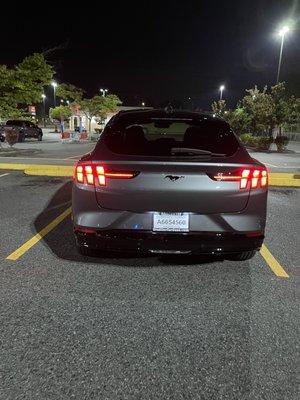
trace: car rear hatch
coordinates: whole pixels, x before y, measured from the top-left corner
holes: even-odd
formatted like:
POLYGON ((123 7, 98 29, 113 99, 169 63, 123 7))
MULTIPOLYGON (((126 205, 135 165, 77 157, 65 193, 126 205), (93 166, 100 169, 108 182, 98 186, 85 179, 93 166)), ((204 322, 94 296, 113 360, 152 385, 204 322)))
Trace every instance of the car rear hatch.
POLYGON ((95 179, 95 187, 97 202, 103 208, 136 212, 154 211, 169 212, 220 213, 238 212, 246 207, 250 191, 249 184, 246 188, 240 189, 240 180, 219 180, 219 176, 236 177, 246 166, 237 164, 220 165, 215 163, 159 162, 127 162, 94 162, 94 169, 104 173, 105 184, 100 185, 98 175, 95 179))
POLYGON ((201 116, 190 113, 165 113, 161 111, 150 113, 144 112, 118 116, 106 128, 90 158, 90 181, 94 180, 96 198, 99 205, 105 209, 130 211, 137 213, 151 211, 165 212, 226 213, 239 212, 246 207, 249 196, 252 176, 251 159, 239 143, 226 122, 207 116, 201 116))

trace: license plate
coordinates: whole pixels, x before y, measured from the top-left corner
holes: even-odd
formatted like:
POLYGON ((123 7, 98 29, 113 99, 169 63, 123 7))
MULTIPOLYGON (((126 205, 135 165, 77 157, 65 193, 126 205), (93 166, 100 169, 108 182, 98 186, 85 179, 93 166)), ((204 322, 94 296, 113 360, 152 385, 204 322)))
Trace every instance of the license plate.
POLYGON ((188 232, 189 230, 189 213, 154 213, 153 218, 153 231, 188 232))

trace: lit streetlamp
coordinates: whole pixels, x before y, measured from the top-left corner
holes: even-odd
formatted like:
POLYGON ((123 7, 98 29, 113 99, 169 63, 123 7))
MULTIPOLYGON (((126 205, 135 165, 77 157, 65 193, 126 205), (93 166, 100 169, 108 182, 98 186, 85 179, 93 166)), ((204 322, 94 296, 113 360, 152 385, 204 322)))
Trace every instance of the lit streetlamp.
POLYGON ((45 125, 45 119, 46 115, 45 104, 46 96, 47 95, 43 94, 40 96, 42 97, 43 105, 43 113, 44 127, 45 125))
POLYGON ((283 26, 279 31, 278 33, 281 38, 281 42, 279 58, 277 74, 276 84, 278 84, 279 80, 280 72, 282 61, 283 48, 285 36, 287 32, 288 33, 290 29, 288 26, 283 26))
POLYGON ((223 85, 221 85, 219 89, 220 91, 220 100, 222 100, 223 94, 223 90, 224 92, 225 86, 223 85))
POLYGON ((143 102, 141 103, 142 107, 145 107, 145 102, 143 102))
POLYGON ((103 97, 105 97, 107 92, 108 92, 108 89, 105 89, 101 88, 100 91, 101 92, 103 97))
POLYGON ((56 107, 56 87, 59 85, 54 81, 52 81, 51 84, 53 87, 53 95, 54 103, 54 107, 56 107))

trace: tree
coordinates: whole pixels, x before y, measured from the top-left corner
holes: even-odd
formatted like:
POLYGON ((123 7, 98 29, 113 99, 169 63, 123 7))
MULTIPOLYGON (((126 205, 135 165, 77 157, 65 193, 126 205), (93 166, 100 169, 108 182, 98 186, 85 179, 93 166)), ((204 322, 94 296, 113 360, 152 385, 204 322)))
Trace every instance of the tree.
POLYGON ((294 127, 295 125, 299 124, 300 120, 300 98, 296 98, 294 95, 290 96, 285 105, 284 116, 285 114, 284 122, 290 126, 294 127))
POLYGON ((288 101, 288 97, 286 91, 285 82, 281 82, 271 87, 271 95, 273 102, 274 106, 274 110, 272 132, 274 128, 274 127, 278 125, 280 134, 281 134, 282 124, 285 122, 286 118, 287 105, 288 101))
POLYGON ((240 105, 248 115, 250 119, 250 126, 253 133, 257 133, 261 134, 263 133, 271 135, 272 131, 275 121, 275 115, 274 117, 275 108, 273 100, 271 95, 267 93, 267 87, 266 85, 262 91, 256 87, 246 90, 246 96, 241 100, 240 105))
POLYGON ((279 130, 279 136, 281 136, 282 128, 283 124, 296 125, 300 120, 300 99, 295 97, 294 95, 290 96, 287 92, 285 82, 281 82, 271 88, 271 94, 274 104, 274 125, 278 126, 279 130))
POLYGON ((223 117, 227 108, 225 100, 217 100, 219 101, 214 101, 211 106, 213 113, 221 117, 223 117))
POLYGON ((12 68, 9 68, 4 65, 0 65, 0 118, 9 118, 14 117, 17 115, 24 115, 26 108, 26 106, 40 101, 44 86, 49 84, 53 76, 53 68, 46 61, 42 54, 36 53, 27 57, 20 63, 12 68))
POLYGON ((82 99, 84 92, 84 90, 75 86, 76 85, 68 84, 64 84, 64 83, 58 85, 56 91, 57 96, 65 100, 69 100, 74 102, 78 102, 82 99))
POLYGON ((226 113, 224 114, 224 118, 230 125, 236 134, 239 135, 249 132, 251 124, 251 118, 249 114, 247 113, 243 107, 238 107, 234 110, 230 110, 226 113))
POLYGON ((90 99, 84 99, 79 102, 80 108, 88 120, 89 124, 88 130, 91 134, 91 122, 93 117, 97 119, 102 119, 106 118, 109 113, 112 113, 117 111, 119 105, 123 104, 122 103, 118 96, 112 94, 105 97, 97 95, 90 99))
POLYGON ((50 108, 49 113, 50 117, 55 120, 59 121, 63 121, 68 119, 71 117, 72 113, 72 112, 69 106, 65 106, 61 105, 54 108, 50 108))

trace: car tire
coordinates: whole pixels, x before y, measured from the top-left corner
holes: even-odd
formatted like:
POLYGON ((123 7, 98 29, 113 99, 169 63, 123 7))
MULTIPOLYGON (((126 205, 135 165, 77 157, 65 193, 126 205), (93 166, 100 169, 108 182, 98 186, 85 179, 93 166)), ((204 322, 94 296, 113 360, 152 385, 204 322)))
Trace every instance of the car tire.
POLYGON ((24 142, 25 140, 25 136, 24 133, 23 135, 21 131, 19 134, 18 142, 24 142))
POLYGON ((254 250, 250 251, 247 251, 230 255, 228 258, 229 260, 238 261, 245 261, 250 259, 253 258, 256 253, 256 251, 254 250))
POLYGON ((40 134, 39 134, 37 138, 39 140, 37 141, 42 141, 42 136, 44 135, 40 134))

